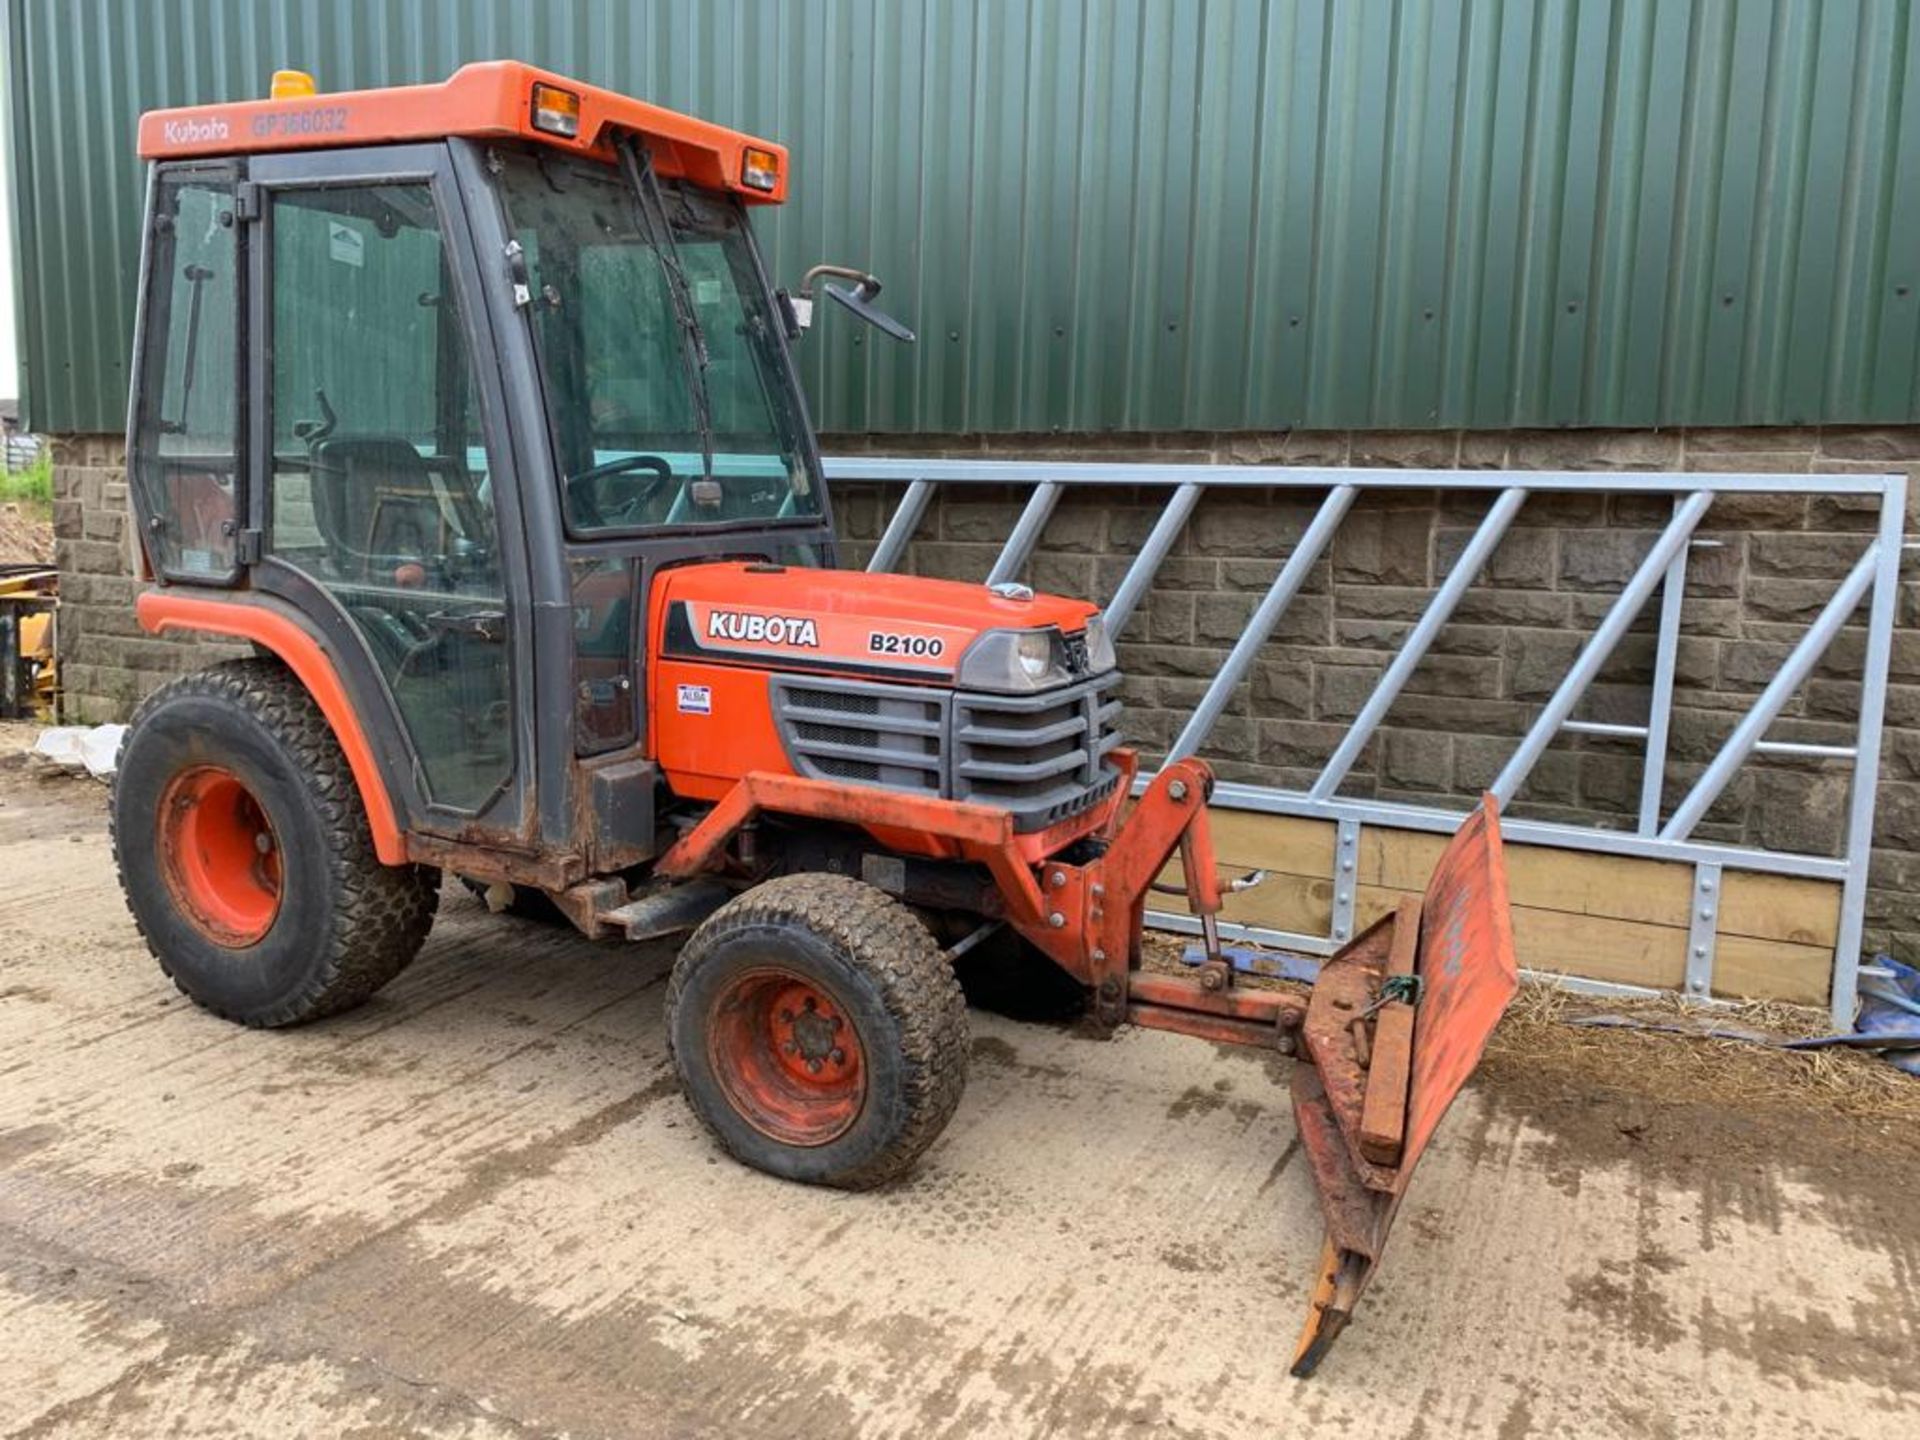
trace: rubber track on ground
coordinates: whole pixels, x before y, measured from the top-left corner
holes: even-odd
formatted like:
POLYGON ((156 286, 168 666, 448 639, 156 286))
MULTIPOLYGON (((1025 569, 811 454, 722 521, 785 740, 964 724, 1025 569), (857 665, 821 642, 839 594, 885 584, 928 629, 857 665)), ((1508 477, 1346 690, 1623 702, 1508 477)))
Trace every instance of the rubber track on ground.
MULTIPOLYGON (((802 924, 865 964, 881 985, 888 1009, 900 1023, 904 1090, 909 1120, 893 1144, 868 1164, 834 1179, 835 1187, 856 1190, 878 1187, 906 1172, 948 1123, 964 1092, 971 1043, 964 996, 950 964, 927 929, 909 909, 871 885, 844 875, 812 873, 777 877, 742 894, 704 922, 685 947, 698 953, 710 932, 755 924, 802 924)), ((667 1033, 671 1042, 685 968, 675 966, 666 995, 667 1033)))
MULTIPOLYGON (((273 1012, 249 1018, 206 1007, 224 1018, 260 1028, 272 1028, 321 1018, 357 1006, 394 978, 413 960, 430 931, 439 896, 438 873, 415 865, 387 866, 378 860, 352 771, 325 717, 296 676, 277 660, 250 658, 223 662, 175 680, 154 691, 138 706, 126 732, 131 736, 154 709, 181 695, 199 695, 250 715, 289 752, 330 836, 327 858, 343 897, 332 918, 326 961, 309 985, 273 1012)), ((185 992, 127 899, 143 941, 178 988, 185 992)), ((110 837, 118 860, 117 808, 109 805, 110 837)), ((119 866, 121 886, 125 893, 125 867, 119 866)))

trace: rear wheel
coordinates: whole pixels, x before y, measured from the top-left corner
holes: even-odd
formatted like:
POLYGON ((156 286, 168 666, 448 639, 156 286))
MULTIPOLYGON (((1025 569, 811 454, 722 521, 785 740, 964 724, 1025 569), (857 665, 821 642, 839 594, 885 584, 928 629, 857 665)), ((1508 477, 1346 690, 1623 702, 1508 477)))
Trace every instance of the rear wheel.
POLYGON ((415 867, 380 864, 352 774, 328 724, 300 682, 276 661, 255 659, 223 664, 165 685, 142 704, 130 725, 116 768, 111 823, 122 888, 140 931, 165 972, 197 1005, 252 1027, 291 1025, 350 1008, 365 1000, 412 961, 430 928, 438 892, 436 871, 415 867))
POLYGON ((906 908, 871 886, 844 876, 800 875, 771 880, 721 907, 695 932, 676 962, 667 993, 667 1027, 673 1058, 691 1106, 727 1149, 749 1165, 785 1178, 850 1188, 876 1187, 907 1171, 946 1126, 964 1090, 969 1041, 965 1003, 951 968, 923 924, 906 908))

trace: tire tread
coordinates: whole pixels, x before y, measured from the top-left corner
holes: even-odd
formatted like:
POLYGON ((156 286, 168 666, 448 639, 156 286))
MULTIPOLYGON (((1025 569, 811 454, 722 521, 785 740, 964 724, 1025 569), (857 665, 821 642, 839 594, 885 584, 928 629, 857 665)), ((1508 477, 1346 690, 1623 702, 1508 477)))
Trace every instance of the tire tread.
POLYGON ((687 942, 669 980, 666 997, 667 1031, 671 1049, 682 991, 707 947, 727 931, 748 926, 803 926, 842 949, 876 980, 900 1028, 907 1122, 885 1149, 859 1166, 835 1174, 827 1183, 846 1189, 869 1189, 888 1183, 908 1171, 949 1122, 964 1092, 970 1049, 965 999, 950 963, 920 920, 905 906, 873 886, 844 875, 806 873, 773 878, 740 895, 709 917, 687 942))
MULTIPOLYGON (((327 857, 342 896, 325 936, 325 959, 302 989, 267 1011, 234 1013, 191 993, 148 933, 127 889, 127 866, 118 865, 122 888, 144 943, 179 990, 222 1018, 258 1028, 276 1028, 319 1019, 357 1006, 398 975, 415 958, 431 927, 439 896, 437 872, 414 865, 388 866, 378 859, 352 770, 326 718, 299 679, 277 659, 248 658, 222 662, 166 683, 142 700, 127 728, 130 737, 153 712, 184 695, 201 698, 245 714, 267 731, 286 755, 320 813, 327 836, 327 857)), ((109 834, 117 860, 121 852, 118 806, 109 806, 109 834)))

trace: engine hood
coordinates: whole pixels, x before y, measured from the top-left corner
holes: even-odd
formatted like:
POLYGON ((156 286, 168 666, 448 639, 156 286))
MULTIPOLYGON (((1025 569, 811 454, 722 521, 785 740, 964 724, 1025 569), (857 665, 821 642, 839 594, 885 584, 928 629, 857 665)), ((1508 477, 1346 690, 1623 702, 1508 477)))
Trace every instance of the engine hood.
POLYGON ((727 562, 675 568, 659 574, 654 587, 658 653, 668 657, 817 669, 878 678, 948 680, 972 641, 987 630, 1056 627, 1068 634, 1082 631, 1099 608, 1085 601, 1045 595, 1020 600, 996 594, 982 584, 886 574, 727 562))

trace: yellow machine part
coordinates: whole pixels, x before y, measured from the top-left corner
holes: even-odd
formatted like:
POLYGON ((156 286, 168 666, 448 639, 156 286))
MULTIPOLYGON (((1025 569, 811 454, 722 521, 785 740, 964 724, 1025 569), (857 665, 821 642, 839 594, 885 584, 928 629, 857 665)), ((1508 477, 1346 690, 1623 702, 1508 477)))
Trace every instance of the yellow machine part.
POLYGON ((57 572, 50 570, 38 571, 29 571, 0 578, 0 596, 52 594, 57 584, 57 572))
POLYGON ((33 693, 36 718, 46 723, 56 721, 56 701, 58 689, 58 667, 53 644, 53 615, 49 612, 24 617, 20 629, 20 652, 34 661, 33 693))
POLYGON ((23 655, 50 662, 52 655, 52 617, 49 613, 24 616, 20 628, 20 650, 23 655))
MULTIPOLYGON (((31 663, 33 704, 37 719, 51 723, 56 717, 56 701, 58 686, 58 668, 54 650, 54 617, 51 608, 34 610, 19 617, 17 641, 19 655, 31 663)), ((53 599, 50 593, 52 574, 31 574, 0 580, 0 603, 39 602, 53 599)))

